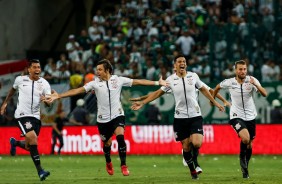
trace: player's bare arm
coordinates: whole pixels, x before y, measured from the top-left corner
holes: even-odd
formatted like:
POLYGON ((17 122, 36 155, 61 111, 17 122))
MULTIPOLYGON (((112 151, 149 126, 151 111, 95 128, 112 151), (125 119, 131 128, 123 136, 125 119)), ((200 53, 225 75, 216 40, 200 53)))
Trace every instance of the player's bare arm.
POLYGON ((224 107, 219 104, 213 97, 208 90, 204 87, 203 87, 199 89, 202 93, 203 94, 217 107, 218 107, 219 110, 223 112, 224 112, 225 108, 224 110, 224 107))
MULTIPOLYGON (((222 96, 220 93, 217 93, 216 96, 218 99, 222 101, 224 106, 231 107, 231 103, 228 101, 223 97, 222 96)), ((214 92, 213 88, 212 90, 211 88, 209 91, 213 97, 214 92)))
POLYGON ((148 96, 149 95, 145 95, 143 96, 134 98, 130 98, 129 101, 141 101, 147 98, 148 96))
POLYGON ((51 98, 50 98, 49 102, 52 102, 57 99, 68 97, 74 96, 78 94, 84 93, 86 92, 84 87, 79 87, 81 88, 72 89, 63 93, 60 94, 55 91, 51 94, 51 98))
POLYGON ((261 95, 265 97, 267 96, 267 91, 264 89, 266 88, 264 88, 260 85, 256 84, 256 83, 253 77, 250 77, 250 83, 254 85, 258 90, 261 95))
POLYGON ((158 85, 163 86, 168 86, 168 82, 167 82, 160 77, 159 81, 152 81, 144 79, 133 79, 133 81, 132 85, 140 85, 153 86, 153 85, 160 86, 158 85))
POLYGON ((4 114, 6 110, 7 105, 13 95, 15 94, 16 90, 13 88, 11 88, 2 105, 1 108, 0 114, 3 115, 4 115, 4 114))
POLYGON ((148 95, 147 98, 146 97, 143 101, 139 101, 133 102, 133 103, 131 107, 132 110, 138 110, 144 106, 146 104, 158 98, 164 94, 165 92, 163 90, 159 89, 159 90, 153 92, 148 95))

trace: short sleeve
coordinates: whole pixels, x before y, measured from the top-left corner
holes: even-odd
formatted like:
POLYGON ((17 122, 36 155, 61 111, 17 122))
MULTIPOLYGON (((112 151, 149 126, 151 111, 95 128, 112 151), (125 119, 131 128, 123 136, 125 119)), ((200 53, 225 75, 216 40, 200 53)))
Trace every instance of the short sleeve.
POLYGON ((95 80, 92 81, 87 83, 83 86, 86 92, 88 92, 95 89, 95 80))
POLYGON ((223 80, 219 85, 221 86, 219 87, 225 89, 230 87, 231 85, 231 83, 229 79, 227 79, 223 80))
POLYGON ((202 87, 204 87, 208 90, 212 89, 211 88, 203 82, 202 83, 202 87))
POLYGON ((199 89, 203 87, 203 83, 200 79, 196 73, 194 73, 195 83, 195 84, 198 90, 199 89))
POLYGON ((51 95, 51 88, 50 84, 46 81, 44 83, 44 90, 43 94, 45 95, 48 94, 46 95, 51 95))
POLYGON ((22 80, 21 81, 22 77, 20 76, 16 77, 16 78, 14 82, 13 87, 15 90, 18 90, 18 85, 19 87, 20 83, 22 80))
MULTIPOLYGON (((254 77, 251 77, 254 79, 255 83, 256 85, 257 83, 257 86, 261 86, 260 82, 254 77)), ((256 86, 254 85, 253 86, 254 89, 257 93, 258 90, 256 86)))
POLYGON ((133 79, 132 79, 125 77, 119 77, 119 79, 122 84, 122 86, 131 87, 133 82, 133 79))

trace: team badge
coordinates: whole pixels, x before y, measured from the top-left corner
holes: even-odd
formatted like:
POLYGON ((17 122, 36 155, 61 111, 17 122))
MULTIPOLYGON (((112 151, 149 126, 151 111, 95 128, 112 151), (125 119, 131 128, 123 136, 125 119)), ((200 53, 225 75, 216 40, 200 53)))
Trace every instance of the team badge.
POLYGON ((25 125, 26 129, 28 129, 32 128, 32 124, 29 122, 27 122, 23 125, 25 125))
POLYGON ((118 86, 118 85, 116 80, 112 80, 111 82, 112 88, 116 89, 118 86))
POLYGON ((235 126, 235 129, 238 130, 242 127, 241 126, 238 122, 235 126))

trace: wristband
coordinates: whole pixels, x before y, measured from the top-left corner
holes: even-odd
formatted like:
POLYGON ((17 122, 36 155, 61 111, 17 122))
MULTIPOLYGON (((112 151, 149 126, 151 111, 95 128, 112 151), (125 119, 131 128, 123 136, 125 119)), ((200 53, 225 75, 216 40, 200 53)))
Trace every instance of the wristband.
POLYGON ((159 82, 157 81, 155 81, 155 85, 158 86, 159 86, 159 82))

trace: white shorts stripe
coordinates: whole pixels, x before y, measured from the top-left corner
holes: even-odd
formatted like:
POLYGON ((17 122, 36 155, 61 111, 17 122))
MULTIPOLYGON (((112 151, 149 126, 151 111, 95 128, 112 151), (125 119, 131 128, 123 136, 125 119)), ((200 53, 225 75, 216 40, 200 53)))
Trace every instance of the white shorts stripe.
POLYGON ((23 127, 20 121, 18 121, 18 123, 20 127, 21 131, 22 129, 23 135, 26 135, 25 129, 23 127))

